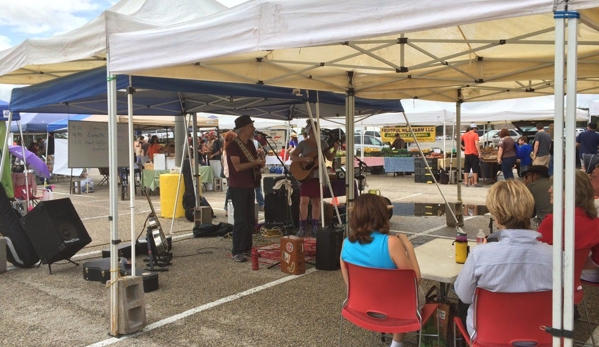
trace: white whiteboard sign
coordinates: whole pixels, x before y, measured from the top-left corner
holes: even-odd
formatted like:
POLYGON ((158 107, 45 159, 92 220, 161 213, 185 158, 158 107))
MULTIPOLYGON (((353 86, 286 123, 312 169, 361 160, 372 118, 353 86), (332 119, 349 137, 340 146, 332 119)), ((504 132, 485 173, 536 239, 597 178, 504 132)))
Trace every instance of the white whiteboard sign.
MULTIPOLYGON (((109 142, 108 129, 108 123, 100 122, 78 121, 68 121, 68 168, 89 168, 108 167, 109 142)), ((129 140, 127 124, 117 124, 117 143, 118 167, 129 167, 129 146, 132 146, 132 141, 129 140)))

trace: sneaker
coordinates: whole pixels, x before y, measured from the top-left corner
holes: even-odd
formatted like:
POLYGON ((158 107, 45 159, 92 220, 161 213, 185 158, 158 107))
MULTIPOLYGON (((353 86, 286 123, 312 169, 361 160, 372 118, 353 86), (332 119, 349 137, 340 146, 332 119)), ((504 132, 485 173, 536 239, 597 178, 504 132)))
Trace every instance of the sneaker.
POLYGON ((305 230, 300 229, 297 233, 296 236, 298 237, 302 237, 302 238, 307 236, 307 230, 303 229, 305 230))
POLYGON ((264 205, 260 206, 259 205, 259 210, 260 212, 264 212, 264 205))
POLYGON ((246 262, 247 260, 247 258, 242 254, 237 254, 232 256, 232 259, 237 262, 246 262))
POLYGON ((247 258, 251 258, 251 252, 249 251, 247 252, 243 252, 241 253, 243 256, 247 258))
POLYGON ((473 187, 483 187, 483 185, 479 183, 475 184, 474 183, 473 187))

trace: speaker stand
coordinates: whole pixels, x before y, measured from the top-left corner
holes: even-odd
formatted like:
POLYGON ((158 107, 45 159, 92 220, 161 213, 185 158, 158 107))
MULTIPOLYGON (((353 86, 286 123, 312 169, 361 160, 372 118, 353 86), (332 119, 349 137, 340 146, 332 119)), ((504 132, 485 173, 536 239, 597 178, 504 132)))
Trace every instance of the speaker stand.
MULTIPOLYGON (((63 259, 65 260, 75 265, 75 266, 79 266, 79 263, 76 262, 71 260, 70 258, 66 258, 68 259, 63 259)), ((48 267, 49 275, 52 275, 52 271, 51 267, 52 263, 48 263, 48 267)), ((41 266, 42 262, 40 261, 39 265, 38 263, 38 269, 41 266)))

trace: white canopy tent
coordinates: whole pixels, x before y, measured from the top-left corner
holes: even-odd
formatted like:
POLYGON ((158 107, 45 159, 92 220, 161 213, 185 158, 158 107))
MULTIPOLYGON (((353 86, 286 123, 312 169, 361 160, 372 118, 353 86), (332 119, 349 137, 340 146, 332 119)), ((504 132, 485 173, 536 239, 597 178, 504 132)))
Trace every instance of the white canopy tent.
POLYGON ((215 0, 121 0, 105 11, 101 15, 81 27, 62 34, 40 39, 29 39, 16 46, 0 51, 0 83, 7 84, 33 84, 89 69, 106 65, 107 40, 109 35, 115 33, 129 32, 197 20, 206 16, 228 8, 215 0))
MULTIPOLYGON (((191 21, 196 21, 206 16, 226 9, 226 7, 215 0, 121 0, 104 12, 100 16, 83 26, 66 33, 43 39, 30 39, 17 46, 0 52, 0 83, 9 84, 34 84, 81 71, 107 65, 109 49, 108 36, 113 33, 126 32, 171 25, 191 21)), ((118 335, 118 306, 116 286, 111 286, 111 334, 118 335)), ((110 196, 110 214, 115 217, 118 213, 118 193, 116 180, 111 180, 109 184, 110 196)), ((112 144, 108 155, 115 158, 109 168, 110 176, 117 177, 116 152, 116 145, 112 144)), ((111 269, 117 269, 116 245, 112 244, 111 249, 111 269)), ((117 238, 118 218, 112 218, 111 233, 113 240, 117 238)), ((108 126, 109 137, 116 132, 116 123, 112 123, 113 117, 108 126)), ((135 209, 135 200, 132 194, 130 200, 131 214, 135 209)), ((136 227, 131 217, 131 233, 133 238, 136 227)), ((130 157, 131 168, 133 166, 134 156, 131 148, 130 157)), ((129 120, 129 133, 133 132, 133 123, 129 120)), ((109 111, 109 115, 116 115, 116 107, 109 111)), ((131 267, 135 268, 135 259, 133 258, 131 267)), ((111 280, 117 280, 114 271, 111 280)), ((128 114, 133 115, 131 106, 128 114)), ((132 177, 135 170, 130 169, 132 177)))
MULTIPOLYGON (((460 102, 534 96, 535 93, 560 96, 555 102, 556 116, 555 141, 565 141, 565 146, 556 146, 555 156, 562 158, 565 153, 574 153, 574 137, 563 135, 564 122, 568 134, 575 126, 576 93, 597 93, 599 85, 596 74, 599 64, 595 57, 599 54, 599 3, 594 0, 465 1, 451 0, 441 2, 432 0, 393 2, 302 0, 292 2, 280 0, 255 0, 200 21, 158 30, 112 35, 109 39, 113 48, 109 69, 113 73, 266 84, 346 93, 348 103, 347 120, 348 132, 353 132, 353 97, 360 96, 375 98, 415 98, 456 102, 456 119, 460 125, 460 102), (204 49, 189 51, 181 42, 204 49), (565 115, 562 96, 568 96, 568 106, 565 115)), ((553 329, 569 332, 573 330, 573 266, 574 156, 567 155, 563 176, 564 161, 556 160, 554 184, 565 189, 555 189, 556 211, 560 211, 565 200, 565 222, 562 226, 562 214, 557 212, 554 227, 554 306, 553 329), (565 255, 562 254, 562 228, 565 232, 565 255), (565 275, 562 283, 562 266, 565 275)), ((565 338, 564 346, 572 346, 572 338, 565 338)), ((555 336, 553 345, 560 346, 560 337, 555 336)), ((350 166, 347 177, 354 177, 350 166)), ((347 199, 351 202, 353 195, 351 190, 347 199)))
MULTIPOLYGON (((307 0, 290 2, 281 0, 250 1, 202 20, 167 28, 112 35, 108 39, 114 49, 110 62, 110 70, 116 74, 131 74, 289 86, 346 93, 351 87, 357 96, 400 99, 413 98, 454 102, 458 100, 457 89, 461 89, 461 100, 468 101, 524 97, 553 94, 554 20, 552 14, 556 4, 553 0, 505 1, 403 1, 400 6, 395 2, 379 2, 374 6, 366 1, 329 1, 307 0), (200 50, 189 50, 189 46, 207 48, 200 50), (138 59, 142 51, 144 59, 138 59)), ((591 58, 597 53, 599 19, 597 2, 593 0, 572 0, 567 3, 570 10, 580 10, 578 85, 578 93, 599 93, 599 83, 596 79, 597 62, 591 58)))
MULTIPOLYGON (((487 123, 505 123, 513 121, 538 120, 549 120, 555 118, 555 100, 553 96, 537 96, 539 97, 498 100, 481 103, 476 107, 462 111, 462 121, 465 123, 478 123, 482 122, 487 123)), ((576 121, 584 121, 588 119, 587 111, 576 109, 576 121)))
POLYGON ((589 114, 592 116, 599 116, 599 100, 597 100, 592 102, 591 102, 589 106, 589 114))

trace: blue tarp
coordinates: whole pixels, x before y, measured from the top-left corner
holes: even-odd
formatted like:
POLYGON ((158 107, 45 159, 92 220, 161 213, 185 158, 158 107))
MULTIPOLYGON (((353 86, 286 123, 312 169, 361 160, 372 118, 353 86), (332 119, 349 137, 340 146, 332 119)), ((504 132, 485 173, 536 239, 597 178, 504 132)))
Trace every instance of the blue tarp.
MULTIPOLYGON (((138 115, 178 115, 197 112, 239 114, 248 114, 267 118, 287 120, 297 117, 297 112, 303 108, 306 101, 315 102, 318 93, 288 88, 248 84, 198 81, 177 79, 131 76, 132 86, 135 90, 133 97, 133 114, 138 115)), ((50 81, 26 87, 13 89, 9 108, 13 111, 54 113, 107 114, 107 98, 106 69, 104 67, 86 71, 50 81)), ((356 98, 356 113, 403 112, 400 100, 372 100, 356 98)), ((318 97, 321 104, 321 117, 344 115, 345 96, 328 92, 319 92, 318 97)), ((127 88, 129 84, 129 76, 118 75, 117 80, 117 114, 127 115, 127 88)))
MULTIPOLYGON (((48 124, 52 123, 70 116, 69 114, 51 113, 23 113, 19 116, 21 117, 20 121, 23 133, 46 133, 47 131, 48 124)), ((13 121, 10 127, 10 132, 16 133, 20 131, 19 130, 17 122, 13 121)))
MULTIPOLYGON (((8 119, 8 114, 4 112, 8 112, 9 108, 9 103, 2 100, 0 100, 0 121, 7 121, 8 119)), ((13 115, 13 119, 17 120, 20 119, 19 115, 17 114, 15 115, 13 115), (16 119, 15 117, 16 115, 16 119)))

